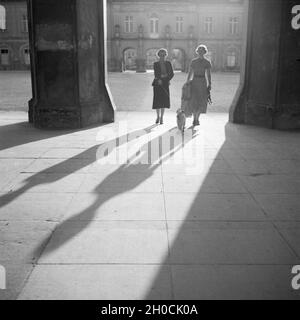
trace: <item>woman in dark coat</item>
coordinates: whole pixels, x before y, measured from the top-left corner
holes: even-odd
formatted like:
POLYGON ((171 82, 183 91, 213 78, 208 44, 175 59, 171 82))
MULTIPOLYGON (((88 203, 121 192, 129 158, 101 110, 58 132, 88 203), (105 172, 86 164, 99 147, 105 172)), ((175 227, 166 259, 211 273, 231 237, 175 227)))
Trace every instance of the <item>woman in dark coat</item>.
POLYGON ((170 95, 169 90, 170 80, 173 78, 174 74, 172 66, 170 62, 165 60, 168 54, 167 50, 162 48, 158 50, 157 55, 160 60, 154 63, 154 74, 155 78, 152 84, 154 92, 153 102, 153 106, 152 108, 156 110, 157 114, 156 124, 163 124, 163 120, 164 112, 166 108, 170 108, 170 95))

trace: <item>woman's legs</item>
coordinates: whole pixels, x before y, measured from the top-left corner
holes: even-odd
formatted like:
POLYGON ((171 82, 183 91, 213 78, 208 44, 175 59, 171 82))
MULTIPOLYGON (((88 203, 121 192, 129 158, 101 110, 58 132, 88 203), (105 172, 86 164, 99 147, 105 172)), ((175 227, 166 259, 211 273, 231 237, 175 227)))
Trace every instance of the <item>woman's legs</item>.
POLYGON ((165 111, 165 109, 163 108, 159 108, 161 109, 156 109, 157 116, 156 123, 157 125, 158 123, 163 124, 163 119, 165 111))
POLYGON ((193 115, 193 126, 199 125, 199 118, 201 113, 199 112, 194 112, 193 115))
POLYGON ((193 126, 197 125, 196 124, 197 118, 197 113, 195 112, 193 112, 193 126))
POLYGON ((156 123, 157 125, 159 123, 160 119, 160 109, 156 109, 157 116, 156 123))
POLYGON ((197 111, 196 120, 196 124, 199 125, 199 121, 200 115, 202 113, 198 112, 197 111))
POLYGON ((163 108, 159 109, 161 110, 161 114, 160 123, 163 124, 163 120, 165 109, 163 108))

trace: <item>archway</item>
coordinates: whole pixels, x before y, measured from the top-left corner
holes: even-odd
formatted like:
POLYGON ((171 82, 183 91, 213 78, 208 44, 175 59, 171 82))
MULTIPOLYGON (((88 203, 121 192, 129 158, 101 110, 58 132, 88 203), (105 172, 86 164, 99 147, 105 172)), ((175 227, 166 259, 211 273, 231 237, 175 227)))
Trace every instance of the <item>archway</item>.
POLYGON ((186 55, 184 50, 179 48, 174 48, 171 53, 170 57, 173 67, 174 70, 185 71, 185 65, 186 55))
POLYGON ((124 65, 123 67, 124 71, 129 70, 136 70, 136 69, 137 49, 133 48, 127 48, 123 50, 123 61, 124 65))
POLYGON ((157 59, 156 53, 157 53, 158 48, 151 48, 146 51, 146 69, 153 69, 153 64, 157 59))
POLYGON ((240 53, 238 48, 233 46, 229 46, 224 53, 224 69, 230 71, 235 71, 239 70, 240 66, 240 53))

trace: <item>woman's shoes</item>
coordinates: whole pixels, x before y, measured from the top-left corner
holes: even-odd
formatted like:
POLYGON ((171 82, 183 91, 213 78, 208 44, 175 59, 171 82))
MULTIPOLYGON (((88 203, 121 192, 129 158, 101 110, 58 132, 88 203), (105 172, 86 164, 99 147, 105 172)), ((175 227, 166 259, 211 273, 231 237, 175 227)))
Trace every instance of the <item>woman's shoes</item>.
POLYGON ((161 124, 162 126, 163 122, 163 118, 158 118, 160 117, 157 118, 155 123, 157 124, 161 124))
POLYGON ((194 120, 193 122, 193 126, 199 126, 200 125, 199 120, 194 120))

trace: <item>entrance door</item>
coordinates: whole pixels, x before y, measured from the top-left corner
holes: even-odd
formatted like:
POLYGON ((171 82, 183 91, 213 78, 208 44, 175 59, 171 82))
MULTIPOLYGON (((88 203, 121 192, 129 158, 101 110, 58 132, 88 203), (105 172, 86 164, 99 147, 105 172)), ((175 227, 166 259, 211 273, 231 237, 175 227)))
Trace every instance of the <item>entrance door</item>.
POLYGON ((174 70, 177 70, 184 71, 184 55, 185 57, 183 50, 175 48, 175 49, 172 50, 171 59, 172 65, 174 70))
POLYGON ((136 66, 137 50, 133 48, 129 48, 124 51, 124 58, 125 70, 136 70, 136 66))
POLYGON ((1 49, 0 51, 1 65, 8 66, 9 64, 9 50, 7 49, 1 49))

